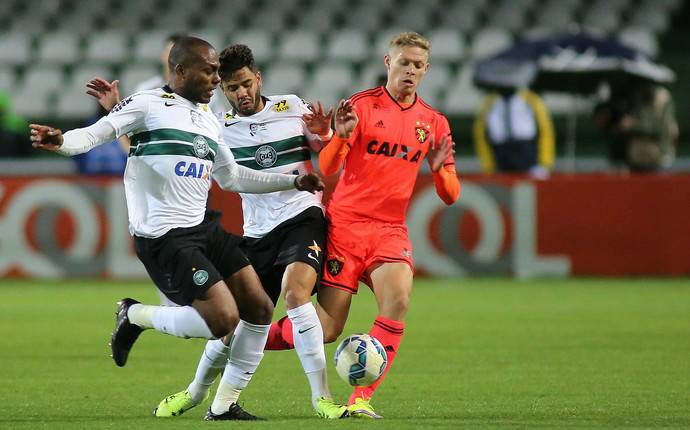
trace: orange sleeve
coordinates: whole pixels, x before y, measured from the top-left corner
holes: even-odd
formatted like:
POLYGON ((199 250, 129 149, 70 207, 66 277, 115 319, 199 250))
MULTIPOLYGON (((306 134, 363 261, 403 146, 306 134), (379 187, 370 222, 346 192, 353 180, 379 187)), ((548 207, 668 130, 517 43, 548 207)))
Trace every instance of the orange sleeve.
POLYGON ((319 166, 323 175, 328 176, 337 173, 351 147, 347 139, 342 139, 335 134, 334 134, 330 142, 323 148, 319 154, 319 166))
POLYGON ((437 172, 432 173, 433 179, 437 194, 444 202, 445 204, 450 205, 457 201, 460 193, 460 182, 457 175, 454 163, 447 163, 437 172))

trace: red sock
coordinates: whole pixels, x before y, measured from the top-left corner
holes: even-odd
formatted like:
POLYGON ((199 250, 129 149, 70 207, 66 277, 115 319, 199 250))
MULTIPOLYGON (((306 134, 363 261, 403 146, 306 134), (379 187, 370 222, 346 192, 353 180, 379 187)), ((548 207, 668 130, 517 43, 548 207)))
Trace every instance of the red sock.
POLYGON ((349 401, 348 405, 353 404, 356 398, 363 398, 368 399, 372 397, 373 393, 384 378, 389 370, 395 358, 402 338, 405 322, 391 320, 378 315, 369 334, 381 342, 387 353, 387 365, 383 374, 379 380, 370 386, 366 387, 356 387, 349 401))
POLYGON ((265 350, 279 350, 294 349, 294 344, 292 328, 292 324, 289 318, 285 316, 278 321, 271 324, 267 341, 265 346, 265 350))

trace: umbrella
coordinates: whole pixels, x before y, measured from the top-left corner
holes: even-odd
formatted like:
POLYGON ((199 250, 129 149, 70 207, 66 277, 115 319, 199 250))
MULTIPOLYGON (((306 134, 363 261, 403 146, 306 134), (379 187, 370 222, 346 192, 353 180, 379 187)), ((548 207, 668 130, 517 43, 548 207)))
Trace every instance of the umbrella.
MULTIPOLYGON (((675 74, 668 67, 655 63, 646 55, 620 43, 583 32, 561 34, 522 42, 476 64, 474 79, 474 85, 489 90, 504 88, 530 88, 536 91, 550 91, 571 93, 579 95, 593 94, 604 81, 613 84, 624 82, 631 78, 644 80, 657 83, 667 83, 675 81, 675 74)), ((568 123, 568 130, 566 142, 566 152, 569 171, 575 171, 575 142, 577 109, 574 105, 568 123)), ((577 96, 573 104, 579 103, 577 96)))
POLYGON ((487 89, 506 88, 531 88, 537 91, 555 91, 580 94, 590 94, 596 91, 602 82, 614 82, 627 77, 637 78, 658 83, 667 83, 675 81, 675 75, 669 68, 653 62, 648 56, 618 42, 599 37, 586 33, 569 33, 521 42, 487 59, 478 62, 475 69, 474 80, 475 85, 487 89))

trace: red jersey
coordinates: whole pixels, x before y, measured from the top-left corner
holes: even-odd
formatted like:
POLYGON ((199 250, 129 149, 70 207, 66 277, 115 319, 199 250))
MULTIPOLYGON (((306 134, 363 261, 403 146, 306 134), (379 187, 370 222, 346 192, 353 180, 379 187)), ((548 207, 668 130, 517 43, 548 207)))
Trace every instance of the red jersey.
MULTIPOLYGON (((357 221, 370 220, 404 224, 407 207, 422 163, 428 151, 431 134, 437 142, 440 137, 451 134, 447 119, 416 96, 414 102, 408 107, 401 106, 384 87, 380 87, 351 96, 359 122, 347 142, 349 149, 335 190, 328 206, 329 218, 345 221, 357 221)), ((444 163, 455 165, 452 154, 444 163)))

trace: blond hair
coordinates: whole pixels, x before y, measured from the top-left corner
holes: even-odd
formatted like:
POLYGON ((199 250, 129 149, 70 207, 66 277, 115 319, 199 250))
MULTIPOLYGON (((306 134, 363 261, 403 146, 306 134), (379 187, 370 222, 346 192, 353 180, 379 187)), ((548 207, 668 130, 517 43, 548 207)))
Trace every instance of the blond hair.
POLYGON ((397 34, 393 37, 390 43, 389 48, 389 52, 396 48, 401 48, 407 46, 412 46, 422 48, 428 52, 431 48, 431 43, 425 38, 419 34, 415 32, 405 32, 397 34))

